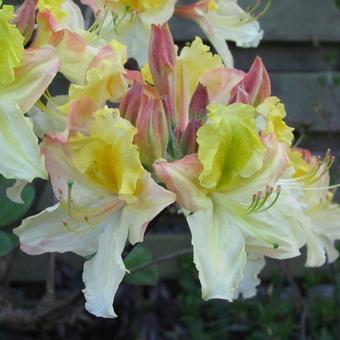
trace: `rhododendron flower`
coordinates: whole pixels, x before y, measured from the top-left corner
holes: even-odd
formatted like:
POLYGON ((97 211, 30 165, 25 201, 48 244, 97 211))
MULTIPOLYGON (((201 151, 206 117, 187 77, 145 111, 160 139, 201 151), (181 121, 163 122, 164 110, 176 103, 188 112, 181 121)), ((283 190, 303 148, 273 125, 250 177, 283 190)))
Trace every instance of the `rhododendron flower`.
MULTIPOLYGON (((71 102, 83 97, 90 98, 97 102, 98 106, 101 107, 105 105, 106 101, 117 102, 126 92, 128 84, 125 78, 125 70, 123 65, 126 61, 126 47, 115 41, 112 42, 101 48, 86 69, 85 84, 71 84, 69 90, 68 102, 71 102)), ((67 110, 68 104, 62 108, 63 111, 67 110)))
POLYGON ((37 33, 34 39, 34 44, 40 46, 47 42, 51 35, 55 32, 57 32, 65 29, 74 32, 85 31, 85 25, 83 16, 79 7, 73 0, 38 0, 36 7, 38 11, 37 16, 37 33))
POLYGON ((43 93, 53 79, 58 70, 59 64, 53 48, 30 49, 24 50, 23 43, 24 39, 15 25, 10 23, 14 18, 12 6, 3 6, 0 10, 0 121, 0 142, 2 158, 0 173, 9 178, 24 179, 31 182, 35 177, 47 177, 38 145, 38 141, 32 129, 32 124, 29 118, 25 117, 24 113, 28 112, 43 93))
POLYGON ((98 28, 98 35, 108 41, 115 39, 126 45, 128 49, 128 57, 132 57, 136 59, 140 65, 144 65, 147 59, 147 46, 145 42, 149 40, 152 24, 162 24, 168 21, 172 16, 174 12, 174 7, 177 0, 140 0, 136 1, 132 0, 82 0, 82 3, 90 5, 97 16, 98 28))
POLYGON ((197 22, 223 60, 226 67, 233 67, 233 58, 227 46, 226 40, 235 42, 237 46, 244 47, 257 47, 264 33, 260 28, 259 24, 250 13, 246 12, 237 4, 237 0, 201 0, 191 4, 176 7, 176 14, 193 20, 197 22))
MULTIPOLYGON (((203 298, 222 298, 232 301, 241 290, 241 282, 252 266, 247 266, 249 256, 258 260, 258 270, 262 269, 263 255, 280 259, 298 256, 300 245, 295 238, 296 230, 300 229, 299 222, 292 219, 295 209, 295 201, 288 197, 279 198, 280 190, 276 183, 288 167, 288 159, 285 144, 278 141, 274 133, 259 133, 256 120, 259 114, 253 106, 238 103, 227 106, 217 104, 208 106, 208 120, 197 131, 198 153, 189 155, 175 162, 158 161, 155 165, 156 173, 169 189, 176 194, 179 205, 192 213, 187 218, 191 233, 194 250, 194 260, 199 273, 202 289, 203 298), (283 209, 273 209, 272 206, 283 205, 283 209)), ((248 282, 249 291, 254 291, 257 282, 248 282)))
POLYGON ((84 84, 86 80, 86 71, 92 61, 98 53, 107 43, 102 39, 93 39, 91 32, 85 31, 85 23, 80 8, 71 0, 61 0, 38 3, 37 30, 32 43, 32 47, 40 47, 48 44, 54 46, 60 62, 60 72, 71 81, 77 84, 84 84))
POLYGON ((63 95, 52 97, 48 92, 44 96, 47 100, 46 104, 40 101, 37 104, 29 113, 34 123, 35 132, 42 138, 45 133, 52 132, 56 132, 64 130, 66 125, 66 118, 70 111, 73 111, 75 107, 81 103, 83 98, 91 99, 95 103, 97 108, 103 107, 107 101, 116 102, 126 93, 128 85, 126 78, 126 72, 123 65, 126 60, 126 47, 116 41, 112 41, 111 44, 106 45, 97 51, 97 53, 89 63, 85 72, 85 80, 83 84, 71 83, 69 88, 68 95, 63 95))
POLYGON ((19 236, 22 250, 30 254, 39 254, 47 252, 61 252, 72 251, 83 256, 95 255, 85 262, 83 277, 85 285, 84 293, 86 300, 86 309, 97 316, 115 317, 112 305, 114 296, 119 284, 127 271, 121 257, 127 239, 133 244, 141 242, 148 223, 162 210, 174 201, 174 195, 155 183, 141 165, 136 147, 132 143, 136 130, 128 121, 120 117, 118 111, 106 108, 94 112, 88 111, 94 104, 88 100, 87 110, 84 102, 80 109, 69 115, 68 130, 62 133, 48 135, 45 139, 42 149, 46 159, 46 167, 49 173, 55 194, 59 203, 34 216, 27 218, 14 232, 19 236))
POLYGON ((328 151, 324 159, 314 156, 307 150, 297 148, 289 150, 289 155, 294 171, 293 175, 291 180, 281 180, 283 187, 296 189, 300 187, 303 193, 300 197, 301 205, 307 218, 304 224, 304 232, 307 242, 307 256, 306 265, 311 267, 320 266, 324 264, 326 260, 326 254, 328 262, 333 262, 337 259, 339 255, 334 245, 334 241, 340 239, 340 230, 339 226, 340 216, 340 209, 339 205, 333 202, 334 193, 330 190, 339 186, 330 186, 329 168, 333 165, 334 159, 328 151))

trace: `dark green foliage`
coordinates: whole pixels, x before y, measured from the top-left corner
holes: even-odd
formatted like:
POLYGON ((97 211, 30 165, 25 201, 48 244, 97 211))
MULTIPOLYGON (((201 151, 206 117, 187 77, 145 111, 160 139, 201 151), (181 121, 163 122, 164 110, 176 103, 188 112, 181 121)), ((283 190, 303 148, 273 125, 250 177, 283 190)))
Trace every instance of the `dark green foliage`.
POLYGON ((1 176, 0 179, 0 227, 9 226, 13 223, 21 219, 27 212, 31 206, 33 202, 35 195, 35 191, 32 185, 26 185, 26 186, 22 193, 22 198, 24 202, 23 204, 18 204, 11 201, 7 198, 6 193, 7 188, 14 184, 14 180, 8 180, 1 176))
MULTIPOLYGON (((133 273, 125 275, 124 281, 127 283, 137 285, 150 285, 152 286, 157 284, 158 278, 158 272, 156 266, 151 266, 133 273)), ((133 271, 134 269, 147 263, 152 259, 152 254, 150 250, 146 248, 141 245, 136 245, 130 252, 124 260, 124 262, 129 271, 133 271)))

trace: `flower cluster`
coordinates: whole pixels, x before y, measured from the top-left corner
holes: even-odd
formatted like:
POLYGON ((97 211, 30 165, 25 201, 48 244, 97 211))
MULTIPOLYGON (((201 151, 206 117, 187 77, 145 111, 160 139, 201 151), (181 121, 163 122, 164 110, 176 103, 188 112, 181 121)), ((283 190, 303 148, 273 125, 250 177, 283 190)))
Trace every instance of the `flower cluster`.
POLYGON ((284 259, 298 256, 302 247, 307 246, 307 266, 320 266, 339 257, 333 242, 340 238, 340 207, 332 202, 335 186, 330 186, 329 169, 335 161, 328 150, 323 159, 293 145, 293 129, 285 124, 285 107, 277 97, 272 96, 269 76, 260 58, 256 58, 248 73, 233 68, 233 60, 225 40, 235 41, 238 46, 248 47, 257 45, 262 37, 255 8, 244 11, 235 0, 202 0, 183 5, 174 0, 82 0, 84 11, 95 18, 91 24, 85 23, 80 7, 71 0, 26 0, 16 10, 11 6, 0 4, 0 146, 2 153, 0 173, 6 177, 16 179, 15 190, 7 190, 11 199, 18 200, 18 188, 38 177, 50 180, 58 203, 37 215, 27 218, 14 231, 19 237, 22 250, 30 254, 71 251, 86 257, 83 274, 87 310, 97 316, 114 317, 113 298, 127 270, 121 256, 128 240, 131 244, 142 242, 147 225, 164 209, 173 203, 185 216, 191 233, 195 264, 198 270, 204 299, 219 298, 231 301, 242 295, 245 299, 256 294, 259 273, 265 265, 265 257, 284 259), (179 50, 175 44, 167 22, 173 16, 183 17, 198 23, 218 54, 212 53, 199 37, 179 50), (47 89, 58 74, 69 80, 68 93, 55 96, 47 89), (140 70, 132 71, 125 68, 126 61, 132 56, 139 62, 140 70))

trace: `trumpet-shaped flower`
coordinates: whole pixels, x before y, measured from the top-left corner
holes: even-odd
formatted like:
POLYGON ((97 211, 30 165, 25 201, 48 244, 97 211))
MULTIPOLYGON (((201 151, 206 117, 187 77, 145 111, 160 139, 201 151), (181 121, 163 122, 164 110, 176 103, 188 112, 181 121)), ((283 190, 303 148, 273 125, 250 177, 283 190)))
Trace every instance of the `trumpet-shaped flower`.
POLYGON ((147 47, 144 42, 149 40, 152 24, 162 24, 168 21, 172 16, 174 12, 174 7, 177 0, 141 0, 137 1, 123 0, 82 0, 83 3, 90 5, 97 16, 98 28, 97 32, 100 37, 104 38, 108 42, 114 39, 119 41, 127 46, 128 56, 136 59, 140 65, 144 65, 147 60, 147 47))
MULTIPOLYGON (((180 160, 170 163, 163 161, 156 162, 155 169, 158 176, 177 197, 177 202, 191 213, 187 218, 191 233, 194 250, 194 261, 198 270, 202 288, 203 299, 220 298, 232 300, 242 291, 242 287, 249 287, 248 292, 253 292, 257 282, 253 275, 248 275, 252 270, 248 263, 251 257, 259 260, 256 273, 263 267, 263 255, 279 259, 293 257, 299 254, 300 244, 296 243, 295 234, 300 225, 291 216, 296 209, 294 200, 289 197, 279 198, 280 190, 275 184, 288 167, 288 159, 285 144, 278 142, 273 133, 268 134, 258 133, 256 121, 258 114, 253 106, 242 104, 234 104, 227 106, 215 104, 208 107, 208 121, 199 128, 197 133, 198 153, 189 155, 180 160), (274 205, 283 205, 282 209, 270 208, 274 205), (247 276, 253 279, 247 281, 247 276)), ((245 293, 246 297, 252 295, 245 293)))
POLYGON ((61 252, 72 251, 83 256, 95 255, 84 263, 83 279, 85 284, 84 292, 87 310, 95 315, 105 317, 115 317, 112 305, 115 293, 127 270, 121 257, 127 238, 132 243, 141 242, 148 223, 162 210, 174 201, 174 195, 155 183, 141 165, 137 149, 132 143, 136 130, 128 121, 120 117, 118 111, 106 108, 93 112, 87 110, 91 105, 90 101, 88 107, 83 106, 69 116, 68 130, 62 133, 47 136, 42 148, 46 159, 46 167, 49 173, 55 194, 60 202, 37 215, 24 220, 21 226, 14 231, 20 237, 21 249, 30 254, 39 254, 47 252, 61 252))
POLYGON ((38 140, 33 132, 32 123, 29 118, 25 117, 24 113, 28 112, 43 93, 53 79, 58 70, 59 65, 58 60, 53 49, 48 47, 39 49, 29 49, 24 51, 21 65, 15 69, 13 81, 4 85, 0 84, 0 142, 2 158, 0 169, 0 173, 9 178, 24 179, 31 182, 35 177, 47 178, 38 144, 38 140))
POLYGON ((66 29, 72 32, 84 31, 85 27, 84 20, 79 6, 73 0, 38 0, 37 5, 38 12, 37 17, 37 21, 38 27, 36 35, 34 39, 34 46, 41 46, 48 42, 49 37, 55 32, 57 32, 66 29))
POLYGON ((329 263, 335 261, 339 255, 334 246, 334 241, 340 239, 340 206, 333 201, 334 193, 331 191, 329 169, 335 160, 328 151, 326 156, 323 160, 312 155, 308 150, 300 149, 290 149, 289 156, 294 171, 292 180, 283 180, 281 185, 296 188, 299 184, 303 193, 300 198, 301 204, 308 219, 305 224, 304 229, 307 240, 307 255, 306 266, 314 267, 323 265, 327 259, 329 263))
MULTIPOLYGON (((71 84, 69 90, 69 95, 68 102, 71 102, 83 97, 88 97, 97 102, 99 107, 105 105, 106 101, 117 102, 126 92, 128 83, 125 78, 125 70, 123 65, 126 61, 126 50, 125 46, 113 40, 112 43, 101 48, 89 64, 85 74, 86 74, 85 84, 71 84)), ((68 104, 62 108, 62 111, 68 111, 68 104)))
POLYGON ((233 58, 227 46, 226 40, 235 42, 237 46, 244 47, 256 47, 262 38, 263 32, 260 28, 259 24, 251 13, 246 12, 237 4, 237 0, 201 0, 191 4, 176 7, 176 14, 180 16, 194 20, 201 28, 224 61, 225 66, 229 67, 233 67, 233 58))
POLYGON ((53 1, 38 3, 37 26, 37 30, 32 43, 32 47, 39 47, 47 45, 51 45, 55 48, 60 62, 60 72, 73 83, 80 84, 84 84, 86 79, 86 71, 93 59, 107 43, 102 39, 93 39, 93 34, 85 30, 84 18, 78 5, 71 0, 53 1))

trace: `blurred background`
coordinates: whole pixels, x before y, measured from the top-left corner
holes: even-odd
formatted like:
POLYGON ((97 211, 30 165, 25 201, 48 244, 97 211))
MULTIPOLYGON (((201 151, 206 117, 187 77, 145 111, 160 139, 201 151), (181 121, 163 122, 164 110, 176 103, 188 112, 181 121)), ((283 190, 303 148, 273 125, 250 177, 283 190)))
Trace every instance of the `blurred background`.
MULTIPOLYGON (((93 317, 84 310, 84 301, 80 292, 83 287, 81 277, 83 259, 72 254, 34 256, 27 256, 18 249, 18 242, 10 232, 12 228, 19 225, 22 218, 37 213, 53 203, 53 198, 49 185, 39 179, 26 188, 24 194, 25 204, 19 205, 8 202, 4 191, 12 182, 1 178, 0 186, 0 339, 208 339, 320 339, 325 340, 340 339, 340 261, 316 269, 304 268, 304 257, 287 261, 269 261, 261 276, 262 280, 256 298, 229 303, 221 300, 203 302, 200 295, 200 287, 190 251, 190 238, 184 217, 173 214, 171 210, 163 212, 149 228, 145 243, 134 248, 126 259, 127 266, 133 272, 121 286, 116 296, 115 307, 119 319, 109 320, 93 317)), ((230 44, 236 67, 247 71, 256 55, 261 56, 272 80, 272 94, 279 97, 286 106, 288 123, 296 127, 295 134, 298 145, 311 149, 314 153, 323 155, 328 147, 339 160, 340 149, 340 0, 273 0, 272 6, 259 21, 265 33, 259 48, 242 49, 230 44)), ((197 26, 184 20, 174 19, 170 24, 177 44, 181 47, 197 35, 204 37, 197 26)), ((340 163, 338 159, 332 169, 332 183, 340 183, 340 163)), ((242 7, 253 6, 256 1, 240 1, 242 7)), ((54 90, 60 92, 59 84, 54 90)))

